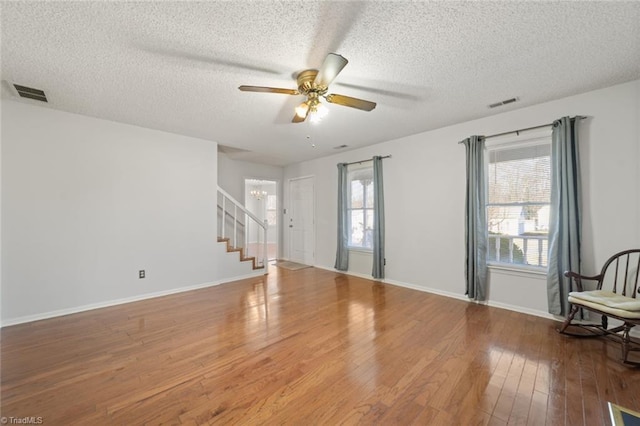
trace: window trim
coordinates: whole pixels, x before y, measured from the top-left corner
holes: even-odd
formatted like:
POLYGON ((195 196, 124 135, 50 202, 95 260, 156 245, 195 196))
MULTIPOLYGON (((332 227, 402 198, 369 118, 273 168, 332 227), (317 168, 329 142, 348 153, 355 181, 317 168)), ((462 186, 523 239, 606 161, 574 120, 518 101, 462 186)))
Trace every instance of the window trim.
POLYGON ((489 270, 508 275, 523 276, 532 277, 530 276, 539 277, 546 277, 548 268, 543 267, 539 267, 528 265, 520 265, 510 264, 491 262, 486 262, 489 270))

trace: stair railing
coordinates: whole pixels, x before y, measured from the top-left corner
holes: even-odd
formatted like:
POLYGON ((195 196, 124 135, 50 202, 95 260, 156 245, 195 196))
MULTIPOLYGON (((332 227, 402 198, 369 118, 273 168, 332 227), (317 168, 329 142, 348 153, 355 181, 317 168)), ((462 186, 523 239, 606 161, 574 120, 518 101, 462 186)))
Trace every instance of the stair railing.
POLYGON ((242 204, 221 188, 217 186, 218 197, 219 225, 218 227, 221 238, 229 238, 232 247, 245 249, 246 257, 255 256, 258 265, 260 265, 260 258, 266 275, 268 272, 268 255, 267 240, 268 220, 263 221, 245 208, 242 204), (250 241, 252 230, 256 231, 257 242, 250 241))

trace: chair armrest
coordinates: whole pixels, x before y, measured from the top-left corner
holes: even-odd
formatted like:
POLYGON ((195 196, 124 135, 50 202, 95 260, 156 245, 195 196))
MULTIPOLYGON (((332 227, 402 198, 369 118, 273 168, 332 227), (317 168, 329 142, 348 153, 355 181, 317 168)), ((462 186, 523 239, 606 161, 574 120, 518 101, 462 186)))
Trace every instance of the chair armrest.
POLYGON ((581 280, 587 280, 600 281, 602 278, 602 274, 594 276, 586 276, 570 271, 565 271, 564 276, 569 278, 573 278, 576 284, 577 288, 580 292, 584 291, 581 280))

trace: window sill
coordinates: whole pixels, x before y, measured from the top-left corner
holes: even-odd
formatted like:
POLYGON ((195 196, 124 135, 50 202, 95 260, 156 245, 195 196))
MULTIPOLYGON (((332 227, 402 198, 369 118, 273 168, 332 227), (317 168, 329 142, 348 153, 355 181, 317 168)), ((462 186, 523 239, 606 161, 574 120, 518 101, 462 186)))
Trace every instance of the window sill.
POLYGON ((543 269, 535 267, 527 266, 508 265, 495 263, 490 263, 487 265, 490 271, 491 270, 498 272, 502 274, 520 276, 543 279, 547 277, 547 269, 543 269))
POLYGON ((374 250, 370 249, 357 247, 347 247, 348 251, 353 252, 355 252, 367 254, 372 254, 374 250))

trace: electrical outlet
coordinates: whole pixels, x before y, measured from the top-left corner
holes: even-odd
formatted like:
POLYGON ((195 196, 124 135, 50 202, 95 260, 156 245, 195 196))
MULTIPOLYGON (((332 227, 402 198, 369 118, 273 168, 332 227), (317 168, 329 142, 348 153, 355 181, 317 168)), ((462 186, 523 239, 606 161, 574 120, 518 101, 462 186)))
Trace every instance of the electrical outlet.
POLYGON ((139 277, 140 279, 144 279, 145 277, 145 270, 139 270, 139 277))

